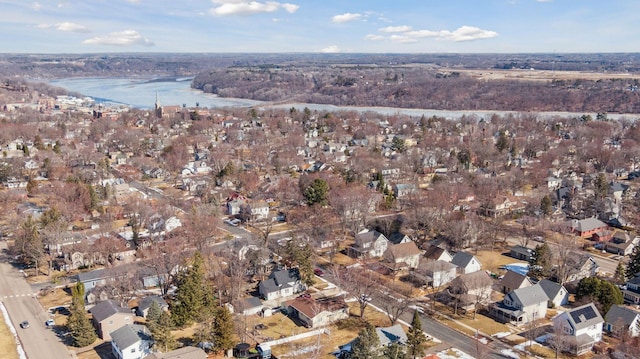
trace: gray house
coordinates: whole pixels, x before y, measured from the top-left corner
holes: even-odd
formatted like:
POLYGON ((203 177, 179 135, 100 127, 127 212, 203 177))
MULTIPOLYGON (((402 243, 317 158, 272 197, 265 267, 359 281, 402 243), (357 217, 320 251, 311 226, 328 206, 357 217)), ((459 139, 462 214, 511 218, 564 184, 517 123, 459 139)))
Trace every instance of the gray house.
POLYGON ((130 309, 122 307, 114 301, 108 300, 97 304, 88 311, 92 314, 92 322, 97 331, 99 338, 106 340, 110 340, 111 338, 110 334, 123 326, 129 324, 133 324, 133 316, 130 309))
POLYGON ((116 359, 140 359, 144 358, 151 353, 151 346, 153 342, 151 334, 145 325, 138 325, 130 324, 121 327, 113 332, 111 336, 112 353, 116 359))
POLYGON ((138 304, 138 307, 136 307, 136 315, 142 317, 146 317, 148 313, 149 309, 154 302, 158 304, 161 310, 167 311, 169 307, 167 302, 163 298, 159 296, 148 296, 141 299, 138 304))
POLYGON ((548 304, 550 308, 556 308, 568 304, 569 298, 569 294, 565 287, 560 284, 547 279, 543 279, 538 283, 542 288, 546 294, 549 299, 548 304))

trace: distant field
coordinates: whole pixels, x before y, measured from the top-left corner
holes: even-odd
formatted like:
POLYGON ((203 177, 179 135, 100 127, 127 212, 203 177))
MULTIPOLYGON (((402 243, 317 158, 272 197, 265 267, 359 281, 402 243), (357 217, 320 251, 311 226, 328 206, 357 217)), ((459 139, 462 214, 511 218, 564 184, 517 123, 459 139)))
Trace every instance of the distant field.
POLYGON ((440 71, 456 72, 467 75, 473 78, 483 80, 512 80, 539 81, 562 80, 573 80, 577 79, 592 80, 617 79, 640 79, 640 74, 636 73, 618 73, 598 72, 576 71, 561 71, 514 69, 510 70, 498 69, 468 69, 446 68, 441 68, 440 71))

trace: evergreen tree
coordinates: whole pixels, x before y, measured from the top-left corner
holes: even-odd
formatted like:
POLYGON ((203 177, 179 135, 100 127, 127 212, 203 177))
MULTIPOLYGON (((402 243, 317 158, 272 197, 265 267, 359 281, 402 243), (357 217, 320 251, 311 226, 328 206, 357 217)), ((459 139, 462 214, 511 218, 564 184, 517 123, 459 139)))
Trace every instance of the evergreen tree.
POLYGON ((622 304, 624 300, 622 293, 619 288, 609 281, 601 279, 597 277, 588 277, 580 280, 577 289, 576 300, 580 301, 586 298, 587 301, 594 301, 601 313, 607 313, 610 308, 613 304, 622 304))
POLYGON ((209 300, 207 290, 205 284, 204 267, 203 269, 204 262, 200 252, 196 252, 191 267, 181 273, 178 277, 176 294, 171 311, 174 322, 177 327, 183 327, 191 323, 200 318, 202 314, 206 312, 209 300))
POLYGON ((595 190, 595 195, 596 199, 603 199, 607 196, 609 187, 606 176, 604 173, 600 173, 597 177, 594 186, 595 184, 594 192, 595 190))
POLYGON ((626 279, 630 279, 634 278, 636 274, 640 273, 640 246, 635 246, 630 256, 629 262, 628 262, 626 270, 626 279))
POLYGON ((422 327, 421 321, 419 316, 419 312, 415 309, 414 313, 410 328, 408 329, 407 336, 407 353, 410 358, 421 357, 426 349, 426 345, 427 339, 424 334, 422 327))
POLYGON ((306 200, 308 205, 312 205, 316 204, 325 205, 327 202, 327 197, 329 189, 327 182, 324 179, 316 178, 304 191, 303 195, 306 200))
POLYGON ((70 313, 66 326, 72 338, 74 347, 85 347, 95 342, 97 335, 88 317, 87 317, 84 305, 84 285, 79 281, 72 289, 72 303, 69 309, 70 313))
POLYGON ((614 274, 614 279, 617 284, 622 284, 625 282, 626 272, 623 262, 619 262, 616 268, 616 270, 614 274))
POLYGON ((147 314, 146 319, 147 326, 153 333, 153 327, 157 325, 159 321, 160 317, 162 313, 162 310, 159 304, 155 301, 153 301, 150 306, 147 314))
POLYGON ((500 130, 498 138, 495 145, 496 149, 501 153, 509 146, 509 142, 505 132, 504 130, 500 130))
POLYGON ((154 324, 149 326, 154 341, 154 345, 156 349, 160 351, 165 353, 174 349, 177 347, 177 341, 171 332, 173 326, 173 322, 171 317, 167 311, 161 311, 157 320, 154 324))
POLYGON ((549 196, 545 195, 541 200, 540 207, 541 212, 546 215, 551 215, 553 211, 552 202, 549 196))
POLYGON ((383 357, 386 359, 408 359, 408 357, 405 351, 405 346, 403 346, 397 343, 394 343, 384 348, 383 353, 383 357))
POLYGON ((366 328, 362 329, 359 333, 358 337, 353 341, 352 346, 352 350, 351 354, 350 359, 374 359, 379 357, 378 352, 379 343, 379 339, 374 326, 369 323, 368 322, 366 328))
POLYGON ((528 275, 535 278, 540 279, 546 278, 550 275, 552 267, 552 253, 549 247, 546 243, 536 246, 534 254, 531 258, 530 263, 530 267, 528 275))
POLYGON ((313 264, 311 260, 313 253, 312 247, 310 246, 308 242, 300 242, 292 240, 287 242, 285 257, 285 262, 287 262, 291 265, 297 265, 301 278, 302 283, 308 286, 312 286, 315 282, 315 279, 313 269, 313 264))
POLYGON ((220 306, 215 309, 215 311, 212 328, 212 337, 214 345, 214 349, 217 351, 225 351, 232 348, 235 344, 234 335, 234 325, 232 316, 226 307, 220 306))

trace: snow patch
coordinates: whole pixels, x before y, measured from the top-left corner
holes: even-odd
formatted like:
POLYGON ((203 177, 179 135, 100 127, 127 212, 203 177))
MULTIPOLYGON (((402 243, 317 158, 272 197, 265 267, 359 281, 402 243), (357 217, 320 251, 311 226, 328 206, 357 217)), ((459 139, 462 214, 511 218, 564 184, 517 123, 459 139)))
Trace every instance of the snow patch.
POLYGON ((12 334, 16 343, 17 351, 18 355, 20 359, 27 359, 27 357, 17 335, 17 332, 11 321, 9 320, 9 316, 7 311, 3 303, 1 301, 0 304, 0 310, 2 313, 4 320, 12 334))
POLYGON ((500 332, 492 335, 494 337, 499 338, 503 338, 508 336, 512 334, 511 332, 500 332))

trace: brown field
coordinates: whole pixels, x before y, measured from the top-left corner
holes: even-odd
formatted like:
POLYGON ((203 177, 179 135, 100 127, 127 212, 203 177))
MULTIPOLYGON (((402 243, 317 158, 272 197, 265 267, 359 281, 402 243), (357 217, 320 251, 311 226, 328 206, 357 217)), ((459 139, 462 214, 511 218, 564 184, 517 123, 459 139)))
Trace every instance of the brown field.
POLYGON ((4 320, 0 320, 0 352, 3 353, 2 357, 6 359, 19 359, 18 354, 16 348, 16 344, 15 340, 8 327, 4 320))
POLYGON ((601 73, 593 72, 571 71, 528 70, 520 69, 504 70, 506 69, 468 69, 446 68, 441 68, 440 71, 457 72, 479 80, 511 80, 534 81, 569 80, 581 79, 590 80, 619 79, 640 79, 640 74, 624 73, 601 73))
POLYGON ((507 250, 497 250, 492 252, 490 251, 479 251, 475 255, 478 259, 482 265, 482 269, 489 271, 493 273, 498 273, 498 269, 502 266, 507 264, 516 263, 525 263, 524 261, 518 260, 509 256, 504 254, 508 252, 507 250))

